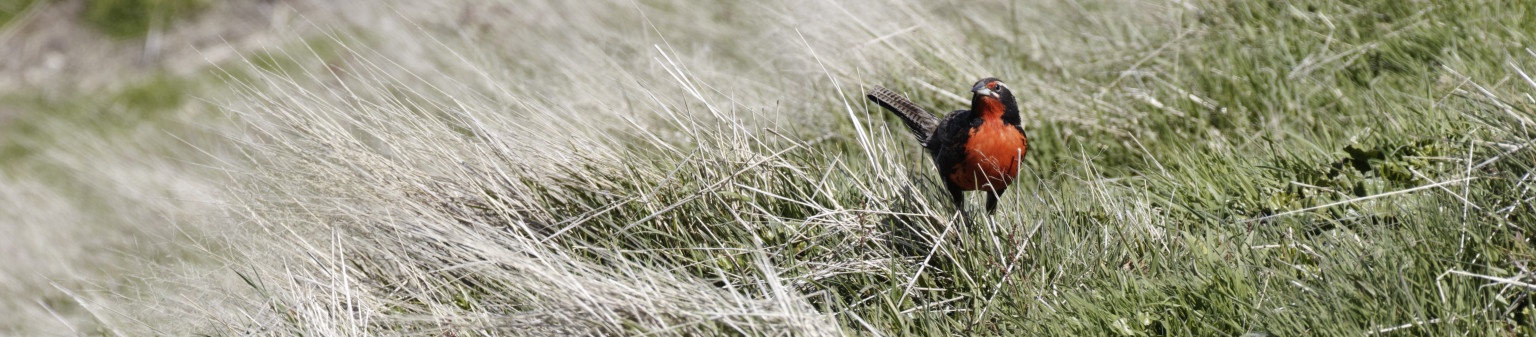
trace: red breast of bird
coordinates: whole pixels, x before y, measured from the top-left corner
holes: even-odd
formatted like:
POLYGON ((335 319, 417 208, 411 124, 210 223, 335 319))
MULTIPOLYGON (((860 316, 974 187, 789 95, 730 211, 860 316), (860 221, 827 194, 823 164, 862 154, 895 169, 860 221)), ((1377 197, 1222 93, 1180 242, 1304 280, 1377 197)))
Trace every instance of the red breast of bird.
POLYGON ((979 112, 983 120, 979 125, 970 129, 965 148, 968 154, 956 167, 949 178, 964 190, 1005 189, 1017 176, 1019 162, 1027 150, 1027 140, 1015 125, 1008 124, 1001 119, 1005 110, 1004 105, 996 97, 982 97, 979 112))

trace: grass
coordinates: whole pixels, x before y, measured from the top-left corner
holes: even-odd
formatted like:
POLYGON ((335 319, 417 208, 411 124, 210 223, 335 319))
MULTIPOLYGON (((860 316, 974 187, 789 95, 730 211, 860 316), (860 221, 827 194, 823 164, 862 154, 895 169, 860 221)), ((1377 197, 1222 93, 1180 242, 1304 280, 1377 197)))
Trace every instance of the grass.
POLYGON ((208 5, 204 0, 95 0, 87 2, 82 14, 82 19, 104 33, 115 38, 137 38, 159 28, 173 24, 177 20, 194 14, 208 5))
POLYGON ((402 4, 377 13, 407 22, 327 37, 336 43, 263 52, 244 65, 230 65, 227 140, 195 144, 202 149, 235 148, 235 154, 190 158, 219 168, 221 214, 198 226, 191 246, 209 249, 217 271, 151 279, 146 287, 173 285, 197 296, 139 298, 157 309, 118 304, 102 325, 128 331, 309 335, 377 334, 530 335, 1520 335, 1536 333, 1532 306, 1531 168, 1536 54, 1528 49, 1534 6, 1520 2, 1431 3, 1383 1, 1207 2, 1168 4, 1105 0, 1042 4, 875 2, 697 6, 678 1, 583 3, 474 4, 452 9, 402 4), (860 99, 869 85, 891 86, 933 110, 958 109, 965 84, 995 74, 1019 94, 1032 147, 1019 183, 1005 196, 996 217, 960 218, 946 200, 928 162, 893 117, 860 99), (203 317, 204 322, 172 326, 154 315, 203 317))
POLYGON ((0 28, 11 21, 15 16, 20 14, 27 10, 32 5, 35 0, 9 0, 0 2, 0 28))
POLYGON ((27 107, 31 110, 48 115, 48 118, 20 119, 0 126, 0 131, 13 136, 0 141, 0 165, 38 163, 26 158, 46 149, 58 148, 56 137, 74 137, 79 133, 87 133, 106 138, 122 135, 141 125, 164 125, 187 100, 186 93, 197 80, 161 74, 130 83, 112 91, 81 97, 49 97, 37 91, 14 93, 0 97, 0 101, 27 107))

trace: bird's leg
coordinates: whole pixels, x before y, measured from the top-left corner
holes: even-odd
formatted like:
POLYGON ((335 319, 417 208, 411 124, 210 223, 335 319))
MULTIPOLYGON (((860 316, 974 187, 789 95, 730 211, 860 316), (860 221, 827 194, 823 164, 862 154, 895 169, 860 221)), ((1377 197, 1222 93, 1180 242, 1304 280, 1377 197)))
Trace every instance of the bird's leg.
POLYGON ((971 217, 965 206, 964 197, 964 191, 959 185, 949 181, 946 179, 944 182, 946 188, 949 193, 958 213, 961 218, 961 226, 956 228, 956 230, 962 230, 970 228, 972 224, 971 217))
POLYGON ((1006 190, 1006 186, 998 187, 995 184, 986 189, 987 197, 987 201, 986 208, 988 213, 986 218, 987 224, 987 229, 991 231, 989 236, 995 249, 997 249, 997 253, 1002 257, 1001 245, 999 241, 1000 231, 995 218, 995 212, 997 203, 1000 195, 1006 190))
POLYGON ((1006 189, 1006 187, 995 187, 987 190, 987 198, 986 209, 989 215, 995 214, 995 212, 1000 193, 1001 195, 1006 189))
POLYGON ((958 211, 960 211, 963 215, 966 211, 963 191, 959 185, 950 182, 946 180, 944 185, 950 194, 953 203, 958 211))
POLYGON ((989 232, 986 238, 990 239, 990 242, 998 257, 1001 258, 1005 256, 1002 250, 1002 245, 1000 241, 1001 231, 993 214, 988 214, 985 220, 987 223, 987 229, 989 232))

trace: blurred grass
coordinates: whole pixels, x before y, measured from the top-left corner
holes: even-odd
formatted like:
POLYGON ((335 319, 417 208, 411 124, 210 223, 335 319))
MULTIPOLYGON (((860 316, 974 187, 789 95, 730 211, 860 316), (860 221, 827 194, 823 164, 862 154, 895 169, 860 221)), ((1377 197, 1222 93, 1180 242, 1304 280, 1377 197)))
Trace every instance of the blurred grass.
POLYGON ((0 124, 0 132, 8 135, 0 141, 0 165, 40 162, 26 159, 41 150, 55 146, 52 139, 58 137, 73 137, 82 132, 97 137, 109 138, 142 125, 156 125, 163 117, 184 104, 195 80, 162 74, 146 78, 101 95, 83 95, 63 97, 50 97, 32 92, 9 93, 0 98, 1 101, 27 109, 35 114, 0 124))
POLYGON ((0 1, 0 27, 4 27, 8 23, 17 15, 28 9, 36 0, 7 0, 3 1, 0 1))
POLYGON ((194 15, 207 6, 206 0, 92 0, 87 2, 81 18, 105 34, 118 38, 140 37, 157 27, 167 26, 180 19, 194 15))

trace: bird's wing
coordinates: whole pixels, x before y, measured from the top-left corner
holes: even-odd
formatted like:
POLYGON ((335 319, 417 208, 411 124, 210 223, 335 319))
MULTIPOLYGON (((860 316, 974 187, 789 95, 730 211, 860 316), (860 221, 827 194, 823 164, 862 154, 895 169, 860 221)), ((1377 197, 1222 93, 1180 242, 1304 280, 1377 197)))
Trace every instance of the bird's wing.
POLYGON ((975 120, 969 110, 957 110, 946 114, 945 118, 938 124, 935 131, 925 146, 933 156, 941 174, 946 176, 952 172, 953 165, 957 164, 967 156, 965 148, 970 135, 969 131, 973 126, 971 122, 975 120))

